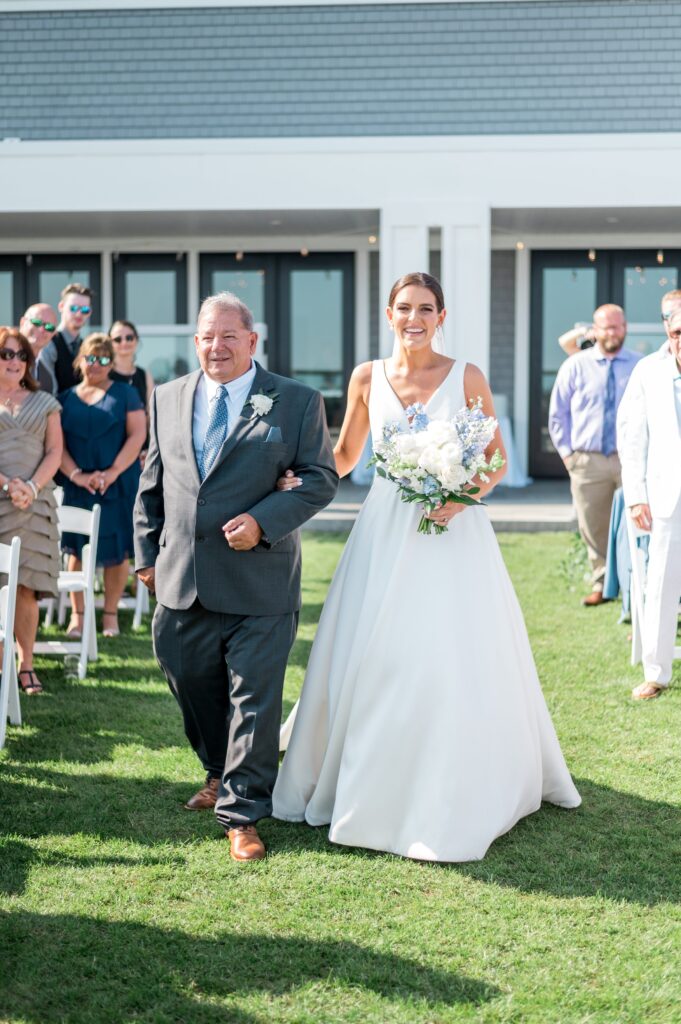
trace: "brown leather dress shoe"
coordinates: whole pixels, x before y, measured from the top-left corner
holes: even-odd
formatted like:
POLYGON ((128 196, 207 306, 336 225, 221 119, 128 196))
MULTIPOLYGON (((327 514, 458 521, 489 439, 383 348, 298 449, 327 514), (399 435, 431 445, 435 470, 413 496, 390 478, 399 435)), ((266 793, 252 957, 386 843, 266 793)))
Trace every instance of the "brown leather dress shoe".
POLYGON ((600 591, 593 591, 592 593, 582 599, 582 605, 588 607, 599 605, 604 602, 603 593, 600 591))
POLYGON ((230 842, 230 856, 233 860, 242 861, 260 860, 265 858, 266 854, 264 843, 260 838, 254 825, 233 827, 225 832, 230 842))
POLYGON ((201 810, 210 810, 214 809, 217 798, 220 780, 216 778, 212 778, 207 780, 206 784, 185 803, 184 808, 192 811, 201 810))

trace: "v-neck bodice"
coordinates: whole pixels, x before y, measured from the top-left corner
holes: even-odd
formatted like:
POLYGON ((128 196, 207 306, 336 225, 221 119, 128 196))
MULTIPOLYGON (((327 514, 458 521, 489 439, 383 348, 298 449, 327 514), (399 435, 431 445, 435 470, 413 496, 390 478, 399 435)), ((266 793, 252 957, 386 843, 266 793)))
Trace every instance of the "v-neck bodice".
MULTIPOLYGON (((406 429, 408 422, 404 405, 388 380, 384 360, 375 360, 372 365, 372 375, 369 402, 369 410, 372 438, 374 444, 382 439, 384 426, 389 423, 397 422, 406 429)), ((465 362, 457 359, 446 376, 424 405, 427 414, 433 419, 447 419, 453 417, 465 403, 464 384, 465 362)))

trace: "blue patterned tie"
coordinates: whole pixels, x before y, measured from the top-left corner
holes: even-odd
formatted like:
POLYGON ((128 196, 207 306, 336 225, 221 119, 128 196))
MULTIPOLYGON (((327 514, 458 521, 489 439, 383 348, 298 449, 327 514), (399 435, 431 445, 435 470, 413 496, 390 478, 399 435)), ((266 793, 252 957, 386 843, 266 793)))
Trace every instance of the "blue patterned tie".
POLYGON ((212 401, 202 454, 201 463, 201 479, 205 478, 214 462, 226 438, 228 425, 227 388, 222 383, 217 389, 212 401))
POLYGON ((606 384, 602 440, 602 454, 609 455, 617 450, 616 437, 616 391, 615 384, 614 359, 610 359, 609 363, 606 384))

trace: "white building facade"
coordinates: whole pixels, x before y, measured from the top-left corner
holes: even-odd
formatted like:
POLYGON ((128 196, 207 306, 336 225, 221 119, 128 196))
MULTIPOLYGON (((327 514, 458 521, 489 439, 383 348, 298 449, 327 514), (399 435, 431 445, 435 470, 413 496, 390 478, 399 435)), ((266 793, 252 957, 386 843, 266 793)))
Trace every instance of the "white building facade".
POLYGON ((547 396, 562 357, 556 337, 606 300, 624 304, 630 323, 630 344, 645 351, 660 343, 659 301, 664 292, 681 284, 681 118, 678 107, 680 64, 672 42, 681 27, 679 4, 609 0, 469 0, 465 3, 249 3, 62 0, 0 0, 0 50, 14 54, 0 102, 0 323, 15 322, 30 301, 54 301, 67 279, 86 280, 97 292, 94 320, 106 328, 115 316, 134 320, 144 341, 140 359, 160 381, 193 367, 193 324, 201 297, 223 286, 240 294, 254 310, 263 338, 262 356, 275 371, 291 374, 323 390, 332 427, 339 424, 347 381, 354 363, 390 352, 383 311, 392 280, 409 270, 428 269, 441 277, 447 300, 446 340, 452 355, 480 364, 509 408, 521 465, 534 476, 557 475, 561 470, 546 433, 547 396), (21 68, 28 38, 34 47, 54 42, 54 72, 21 68))

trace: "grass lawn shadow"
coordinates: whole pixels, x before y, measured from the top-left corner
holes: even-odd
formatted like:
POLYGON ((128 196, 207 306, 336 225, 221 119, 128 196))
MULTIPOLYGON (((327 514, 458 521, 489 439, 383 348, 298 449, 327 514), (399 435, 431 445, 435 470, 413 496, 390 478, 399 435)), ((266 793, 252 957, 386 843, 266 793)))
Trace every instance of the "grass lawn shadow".
POLYGON ((268 1018, 239 1009, 240 997, 261 993, 272 1001, 313 985, 329 988, 325 998, 332 999, 345 991, 361 989, 375 993, 389 1004, 411 1002, 416 1019, 431 1019, 433 1006, 479 1005, 500 995, 499 989, 483 981, 428 966, 392 952, 379 952, 350 941, 238 932, 238 926, 209 938, 135 922, 114 922, 78 915, 13 912, 0 914, 0 986, 3 992, 3 1018, 34 1024, 106 1024, 123 1020, 188 1021, 198 1024, 263 1024, 268 1018))
POLYGON ((613 900, 648 905, 681 902, 681 866, 680 819, 678 807, 616 790, 585 779, 574 779, 584 802, 576 810, 566 810, 545 804, 537 813, 522 820, 507 834, 494 843, 483 861, 458 866, 458 870, 478 879, 512 887, 529 892, 548 892, 556 896, 569 898, 600 895, 613 900))

